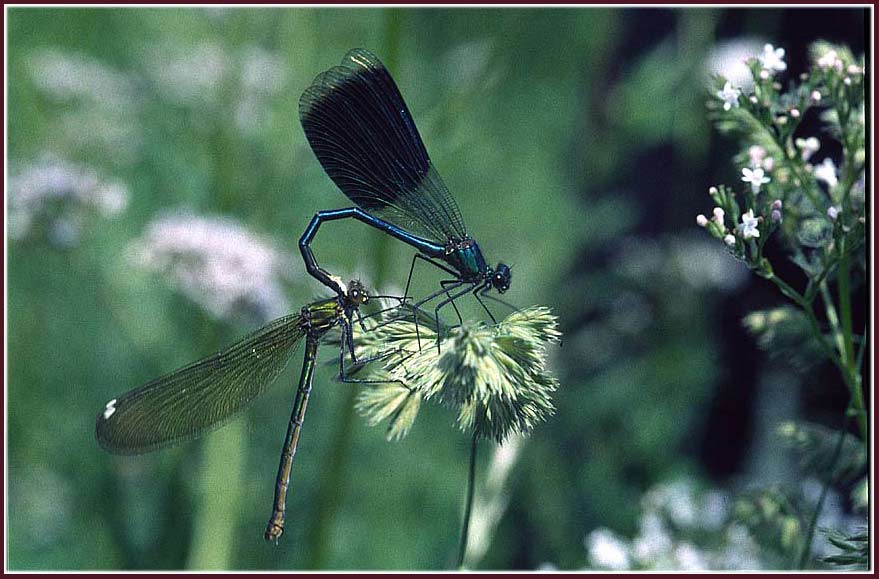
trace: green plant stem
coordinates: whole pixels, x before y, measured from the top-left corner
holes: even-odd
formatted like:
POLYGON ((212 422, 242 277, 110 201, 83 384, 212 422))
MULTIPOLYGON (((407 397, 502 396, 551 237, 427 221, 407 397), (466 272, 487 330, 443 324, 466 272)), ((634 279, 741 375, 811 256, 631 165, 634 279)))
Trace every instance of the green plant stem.
POLYGON ((863 363, 864 356, 868 339, 867 334, 867 329, 865 325, 864 330, 862 335, 861 340, 855 363, 855 370, 859 372, 863 363))
POLYGON ((235 543, 234 538, 237 517, 240 511, 243 483, 242 479, 246 432, 243 421, 237 420, 205 439, 203 469, 197 493, 195 518, 193 524, 193 533, 187 567, 193 570, 225 570, 232 566, 235 543))
POLYGON ((826 282, 820 282, 819 287, 825 306, 825 310, 828 321, 833 334, 836 345, 840 358, 845 359, 845 352, 844 337, 840 327, 839 319, 834 305, 833 300, 826 282))
POLYGON ((358 390, 350 388, 341 404, 339 426, 334 435, 327 465, 322 471, 316 498, 314 502, 315 506, 309 533, 308 544, 309 559, 307 565, 308 569, 323 569, 326 565, 330 543, 329 538, 331 529, 341 502, 340 496, 346 479, 346 472, 353 439, 353 427, 356 416, 354 411, 358 390))
POLYGON ((837 277, 837 281, 839 297, 839 306, 841 321, 844 346, 844 358, 846 365, 853 369, 854 364, 854 355, 852 325, 851 302, 850 289, 849 285, 850 279, 850 265, 849 256, 846 250, 846 238, 842 236, 839 243, 840 245, 839 250, 840 256, 837 277))
POLYGON ((474 431, 471 448, 467 490, 464 515, 463 518, 458 560, 457 567, 458 570, 463 570, 468 541, 469 528, 475 491, 475 479, 477 455, 478 443, 478 436, 474 431))
POLYGON ((851 402, 846 409, 836 445, 828 469, 828 477, 824 484, 814 511, 810 520, 797 568, 801 570, 805 570, 811 553, 811 547, 819 516, 822 509, 831 485, 834 481, 833 473, 841 454, 846 433, 845 427, 851 408, 851 402))
POLYGON ((811 303, 805 299, 802 295, 777 276, 771 274, 767 278, 778 286, 780 291, 803 309, 809 322, 813 335, 828 357, 836 364, 849 390, 852 404, 850 411, 854 413, 862 440, 866 443, 869 435, 867 415, 858 372, 846 363, 841 356, 836 355, 832 346, 821 331, 818 321, 811 303))

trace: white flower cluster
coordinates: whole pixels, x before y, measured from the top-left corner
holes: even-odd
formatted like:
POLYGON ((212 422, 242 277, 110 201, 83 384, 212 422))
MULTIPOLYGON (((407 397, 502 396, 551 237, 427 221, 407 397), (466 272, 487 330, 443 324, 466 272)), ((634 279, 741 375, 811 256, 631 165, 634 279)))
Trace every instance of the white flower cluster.
POLYGON ((143 270, 160 273, 167 277, 170 283, 216 318, 229 319, 242 313, 251 315, 263 321, 277 317, 289 311, 289 305, 280 282, 288 275, 292 265, 283 253, 263 242, 238 223, 229 219, 202 217, 187 213, 163 215, 151 222, 142 236, 131 244, 128 254, 132 263, 143 270))
POLYGON ((260 128, 267 115, 268 99, 282 93, 288 80, 288 65, 282 56, 254 45, 245 46, 233 53, 216 42, 203 42, 186 51, 169 52, 166 48, 157 48, 148 56, 146 67, 149 77, 164 97, 181 106, 221 106, 227 103, 234 107, 235 121, 240 130, 252 132, 260 128))
POLYGON ((117 163, 126 164, 134 161, 142 143, 141 127, 137 121, 141 99, 138 94, 136 77, 115 69, 97 59, 77 53, 54 48, 47 48, 33 52, 27 61, 29 74, 36 88, 51 100, 60 102, 64 105, 54 108, 51 131, 56 148, 60 146, 79 151, 97 146, 101 156, 117 163))
MULTIPOLYGON (((722 68, 718 68, 716 72, 722 75, 726 80, 723 88, 715 93, 717 97, 722 103, 723 110, 727 111, 740 106, 739 100, 743 89, 750 90, 753 85, 749 70, 745 63, 750 57, 750 52, 742 52, 740 48, 737 54, 738 62, 735 67, 730 62, 724 62, 722 68)), ((759 75, 761 79, 768 79, 778 72, 784 72, 788 67, 784 59, 786 51, 782 48, 776 48, 771 44, 764 44, 762 53, 756 57, 760 64, 761 68, 759 75)), ((799 111, 794 111, 795 116, 799 116, 799 111)))
POLYGON ((32 80, 37 87, 50 97, 56 100, 68 101, 73 100, 90 101, 108 109, 121 110, 128 110, 136 98, 135 82, 127 75, 111 68, 98 60, 78 53, 66 52, 56 48, 49 48, 35 52, 29 59, 29 70, 32 80))
POLYGON ((93 213, 105 218, 113 218, 123 213, 128 201, 128 188, 122 183, 105 181, 90 167, 74 163, 46 152, 36 161, 22 167, 9 178, 9 204, 10 238, 19 240, 34 235, 46 234, 50 242, 62 247, 69 247, 77 244, 88 217, 93 213))
POLYGON ((764 45, 763 53, 757 57, 762 66, 761 74, 761 78, 767 78, 772 74, 776 72, 782 72, 787 69, 787 65, 784 59, 785 53, 785 49, 781 48, 776 48, 771 44, 768 43, 764 45))
POLYGON ((587 535, 584 541, 591 568, 610 570, 679 570, 690 571, 761 568, 758 545, 745 527, 737 524, 727 526, 731 501, 726 492, 714 489, 699 494, 690 480, 682 479, 657 485, 644 494, 641 503, 642 511, 637 535, 631 541, 606 528, 599 528, 587 535), (713 544, 710 549, 700 546, 702 542, 713 544))

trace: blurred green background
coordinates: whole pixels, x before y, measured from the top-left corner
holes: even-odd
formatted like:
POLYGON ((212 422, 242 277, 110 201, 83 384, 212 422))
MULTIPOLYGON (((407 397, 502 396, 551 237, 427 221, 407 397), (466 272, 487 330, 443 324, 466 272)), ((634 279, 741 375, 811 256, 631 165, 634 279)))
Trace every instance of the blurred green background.
MULTIPOLYGON (((695 227, 694 215, 711 209, 706 189, 719 181, 737 182, 733 145, 712 131, 704 111, 708 75, 770 43, 787 48, 791 75, 804 69, 808 42, 824 37, 864 51, 865 10, 349 9, 15 9, 8 10, 8 158, 10 176, 23 175, 41 159, 64 159, 114 190, 125 206, 97 208, 78 199, 76 220, 58 221, 69 209, 61 199, 41 221, 10 223, 8 242, 8 564, 11 569, 226 568, 443 569, 454 563, 470 445, 445 408, 427 406, 406 440, 388 444, 381 426, 371 427, 351 409, 356 389, 333 381, 338 351, 325 346, 293 475, 288 528, 279 547, 260 538, 271 504, 275 472, 302 354, 297 353, 281 380, 241 418, 199 441, 136 458, 110 456, 94 442, 94 418, 108 399, 233 341, 265 320, 262 311, 232 318, 213 315, 157 275, 131 265, 130 250, 156 217, 180 214, 230 218, 288 257, 280 282, 290 311, 326 293, 301 267, 296 241, 315 211, 351 205, 323 173, 298 126, 298 97, 311 80, 357 46, 379 54, 400 85, 430 153, 490 263, 513 263, 512 303, 549 305, 560 316, 565 342, 550 353, 560 383, 554 417, 513 448, 501 505, 472 563, 478 568, 585 567, 584 535, 601 525, 627 534, 636 528, 640 496, 656 482, 679 475, 724 488, 795 474, 790 460, 776 455, 764 415, 796 416, 818 407, 829 414, 845 406, 845 394, 810 400, 805 392, 774 398, 761 389, 772 369, 738 323, 743 313, 780 300, 695 227)), ((412 251, 355 222, 325 226, 314 248, 325 267, 383 293, 401 292, 412 251)), ((428 292, 440 277, 419 268, 416 295, 428 292)), ((481 446, 481 475, 492 459, 492 444, 481 446)))

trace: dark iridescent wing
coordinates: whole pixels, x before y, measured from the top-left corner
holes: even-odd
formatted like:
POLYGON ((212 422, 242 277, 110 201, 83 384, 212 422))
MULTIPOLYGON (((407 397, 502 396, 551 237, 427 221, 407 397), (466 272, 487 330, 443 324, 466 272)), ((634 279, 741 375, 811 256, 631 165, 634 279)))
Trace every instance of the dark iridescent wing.
POLYGON ((378 58, 365 49, 354 49, 345 56, 341 64, 319 75, 300 98, 300 120, 311 147, 326 172, 347 197, 364 210, 415 234, 442 245, 448 241, 464 239, 466 232, 458 207, 431 161, 407 107, 393 79, 378 58))
POLYGON ((221 424, 241 410, 266 389, 282 371, 304 333, 300 327, 301 319, 298 314, 276 319, 229 348, 141 386, 109 402, 97 418, 96 435, 99 444, 108 451, 123 454, 147 452, 195 437, 221 424))

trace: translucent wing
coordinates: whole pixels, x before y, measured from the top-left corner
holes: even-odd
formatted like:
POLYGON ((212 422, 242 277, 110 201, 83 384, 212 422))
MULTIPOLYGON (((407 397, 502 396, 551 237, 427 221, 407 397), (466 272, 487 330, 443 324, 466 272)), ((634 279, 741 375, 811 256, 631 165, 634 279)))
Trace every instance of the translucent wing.
POLYGON ((341 64, 319 75, 300 98, 300 120, 311 147, 326 172, 348 198, 364 210, 415 234, 440 244, 466 237, 466 231, 458 207, 431 161, 407 107, 392 77, 376 56, 364 49, 354 49, 345 56, 341 64))
POLYGON ((192 438, 220 425, 245 407, 274 381, 286 365, 303 333, 299 314, 276 319, 229 348, 141 386, 109 402, 97 419, 96 436, 101 447, 114 453, 131 454, 150 451, 192 438))

